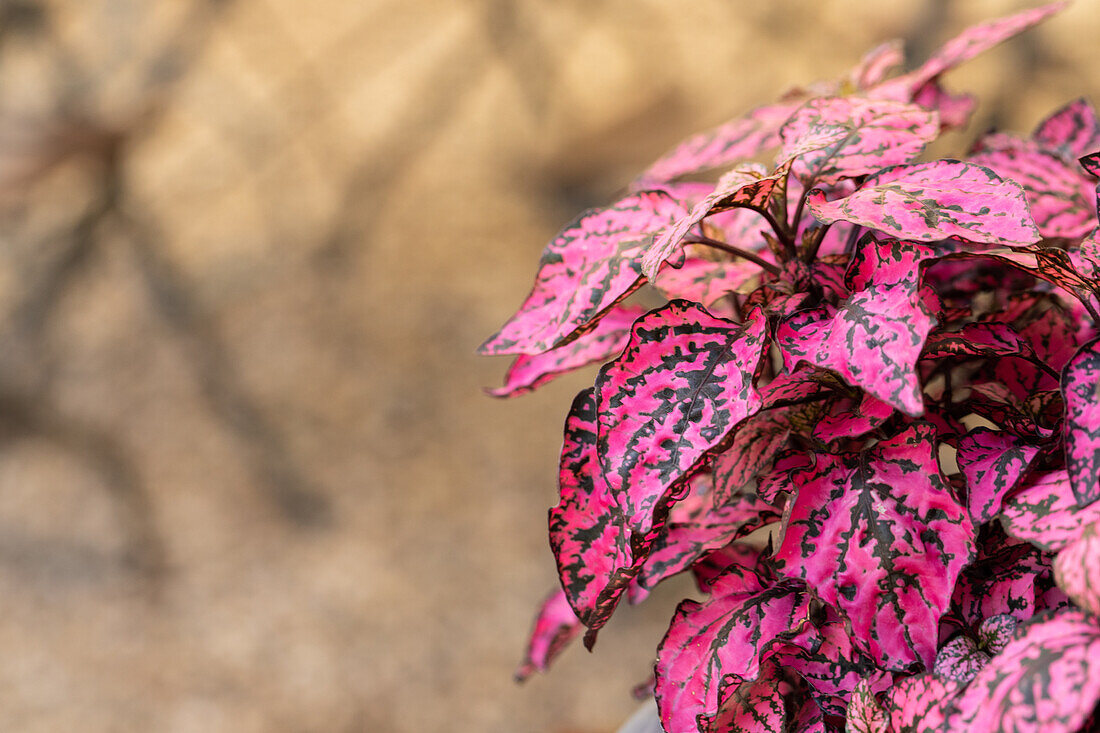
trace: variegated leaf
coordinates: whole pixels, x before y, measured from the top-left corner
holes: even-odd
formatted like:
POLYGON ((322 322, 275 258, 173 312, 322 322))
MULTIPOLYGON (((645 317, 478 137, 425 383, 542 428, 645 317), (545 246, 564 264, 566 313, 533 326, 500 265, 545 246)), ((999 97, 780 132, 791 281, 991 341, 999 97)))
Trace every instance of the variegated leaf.
POLYGON ((965 685, 973 679, 978 673, 990 660, 990 655, 979 648, 976 642, 968 636, 960 635, 955 637, 940 648, 937 653, 933 667, 933 671, 938 677, 951 679, 965 685))
POLYGON ((1087 524, 1078 537, 1067 545, 1058 555, 1054 563, 1054 574, 1057 584, 1078 607, 1095 616, 1100 616, 1100 520, 1087 524))
POLYGON ((955 499, 937 464, 934 429, 920 422, 896 436, 858 453, 817 454, 815 466, 792 474, 797 490, 776 559, 783 574, 804 579, 815 587, 823 600, 838 607, 852 623, 853 635, 884 669, 903 671, 915 663, 930 665, 935 654, 937 625, 949 603, 956 578, 973 554, 974 531, 963 507, 955 499))
POLYGON ((785 446, 790 434, 789 412, 794 408, 787 407, 762 411, 750 417, 736 433, 732 445, 714 461, 715 506, 722 506, 730 502, 764 470, 778 451, 785 446))
POLYGON ((642 272, 651 280, 655 280, 660 266, 675 253, 690 230, 711 214, 737 208, 760 210, 765 209, 774 192, 781 192, 787 173, 786 164, 771 174, 759 164, 745 164, 723 175, 712 193, 695 205, 691 211, 663 231, 646 251, 642 259, 642 272))
POLYGON ((639 548, 653 528, 653 510, 677 491, 677 486, 741 421, 758 410, 762 402, 754 384, 760 367, 765 343, 765 322, 762 312, 753 310, 741 326, 716 318, 697 305, 684 301, 675 301, 646 315, 634 325, 630 343, 622 355, 599 371, 596 387, 599 410, 598 451, 602 471, 615 501, 631 527, 633 547, 639 548))
POLYGON ((906 240, 932 241, 954 236, 973 242, 1013 245, 1026 245, 1038 241, 1041 236, 1031 216, 1023 189, 1015 182, 1007 181, 983 166, 952 160, 942 160, 937 162, 891 168, 868 179, 864 186, 851 195, 834 201, 827 201, 823 190, 810 191, 806 203, 816 217, 824 223, 848 221, 906 240))
POLYGON ((581 392, 575 399, 566 422, 559 472, 560 503, 549 511, 550 541, 565 594, 575 613, 586 626, 597 627, 606 622, 625 587, 633 576, 634 559, 629 544, 629 535, 624 517, 616 505, 599 469, 596 453, 596 401, 591 388, 581 392))
POLYGON ((996 525, 985 525, 979 535, 977 559, 963 570, 958 580, 952 599, 953 612, 958 614, 956 628, 972 630, 985 619, 994 616, 1009 615, 1019 620, 1027 620, 1044 607, 1041 599, 1053 584, 1050 568, 1051 557, 1028 543, 1012 540, 996 525))
POLYGON ((870 394, 865 393, 856 398, 844 398, 836 401, 831 407, 828 413, 822 414, 813 426, 811 435, 824 443, 861 436, 879 427, 894 414, 894 407, 870 394))
POLYGON ((570 605, 563 590, 557 589, 548 596, 541 606, 537 616, 525 657, 515 674, 516 681, 524 681, 536 671, 545 672, 553 661, 568 644, 579 634, 583 627, 570 605))
POLYGON ((848 77, 851 84, 858 89, 865 89, 875 86, 887 78, 889 74, 902 66, 905 62, 904 49, 904 42, 900 39, 893 39, 877 46, 863 56, 860 61, 849 73, 848 77))
POLYGON ((756 679, 760 676, 762 655, 777 639, 787 639, 800 635, 809 624, 809 596, 802 584, 794 581, 771 584, 754 572, 739 566, 733 566, 713 584, 711 597, 701 604, 690 600, 681 602, 658 650, 655 693, 662 722, 666 731, 684 733, 705 728, 708 719, 718 715, 724 691, 733 690, 743 681, 756 679))
POLYGON ((777 664, 765 660, 757 678, 733 686, 723 696, 718 714, 701 721, 699 729, 708 733, 759 733, 775 731, 796 731, 800 733, 826 733, 821 712, 807 694, 805 683, 777 664))
POLYGON ((1095 185, 1075 162, 1070 166, 1059 156, 1043 149, 1036 143, 1025 140, 1013 140, 1011 145, 981 148, 969 157, 970 162, 989 168, 1001 177, 1019 184, 1024 190, 1033 219, 1043 237, 1075 238, 1084 236, 1096 226, 1095 201, 1095 185))
POLYGON ((1078 506, 1066 469, 1032 474, 1022 488, 1004 500, 1001 519, 1004 529, 1010 536, 1027 541, 1043 550, 1058 551, 1078 537, 1085 526, 1100 519, 1100 502, 1095 502, 1083 508, 1078 506))
POLYGON ((846 733, 890 733, 889 717, 872 692, 868 679, 864 677, 857 685, 851 696, 847 711, 846 733))
POLYGON ((1000 512, 1003 498, 1023 480, 1032 462, 1039 453, 1039 448, 1008 432, 994 431, 980 427, 959 439, 956 460, 967 484, 967 505, 974 522, 980 524, 994 519, 1000 512))
POLYGON ((1001 653, 1014 636, 1020 622, 1016 617, 1008 614, 1001 614, 987 617, 980 625, 978 631, 979 647, 991 656, 1001 653))
POLYGON ((962 687, 961 683, 951 679, 938 677, 931 673, 926 673, 901 680, 888 692, 883 704, 888 714, 892 730, 898 733, 941 733, 946 730, 945 726, 948 716, 953 710, 954 699, 962 687))
POLYGON ((655 191, 631 194, 611 207, 586 211, 559 233, 547 246, 542 255, 534 287, 516 314, 479 348, 481 353, 492 355, 518 353, 537 354, 564 344, 595 326, 596 321, 613 306, 639 287, 642 281, 641 258, 659 232, 687 214, 678 202, 666 193, 655 191))
POLYGON ((1095 619, 1077 610, 1067 610, 1045 617, 1041 616, 1023 625, 1013 640, 985 666, 958 697, 948 721, 952 730, 977 730, 1016 733, 1039 731, 1046 733, 1073 733, 1080 730, 1100 700, 1100 628, 1095 619))
MULTIPOLYGON (((755 289, 754 281, 759 279, 761 269, 759 265, 743 259, 728 261, 713 261, 701 258, 688 258, 681 268, 666 267, 660 271, 653 285, 670 299, 685 299, 709 307, 730 293, 741 292, 749 288, 755 289)), ((758 253, 766 259, 773 260, 768 251, 758 253)))
POLYGON ((590 364, 602 362, 622 352, 629 338, 631 324, 645 312, 642 308, 620 306, 612 309, 600 320, 594 329, 563 346, 536 355, 520 354, 506 373, 504 386, 489 391, 494 397, 515 397, 529 392, 564 374, 590 364))
POLYGON ((1062 392, 1065 403, 1065 418, 1063 436, 1065 443, 1066 463, 1073 492, 1079 506, 1085 506, 1094 502, 1100 497, 1100 339, 1096 339, 1082 346, 1066 367, 1062 377, 1062 392))
POLYGON ((919 86, 912 94, 912 101, 924 108, 934 111, 938 114, 941 129, 946 130, 962 128, 968 124, 977 104, 977 100, 973 95, 952 93, 945 90, 937 79, 932 79, 919 86))
POLYGON ((1100 121, 1093 106, 1086 99, 1080 98, 1057 110, 1041 122, 1032 136, 1039 143, 1056 151, 1068 160, 1074 160, 1100 149, 1100 121))
POLYGON ((888 166, 908 162, 939 134, 939 124, 936 114, 916 105, 886 100, 875 100, 856 97, 828 97, 811 100, 793 114, 780 131, 783 144, 780 160, 795 160, 791 171, 806 185, 828 185, 841 179, 862 176, 888 166))
POLYGON ((680 176, 705 170, 729 165, 755 156, 761 152, 779 144, 778 130, 800 104, 797 100, 757 108, 742 117, 733 120, 711 130, 690 137, 650 166, 634 183, 634 189, 650 188, 654 183, 669 181, 680 176))

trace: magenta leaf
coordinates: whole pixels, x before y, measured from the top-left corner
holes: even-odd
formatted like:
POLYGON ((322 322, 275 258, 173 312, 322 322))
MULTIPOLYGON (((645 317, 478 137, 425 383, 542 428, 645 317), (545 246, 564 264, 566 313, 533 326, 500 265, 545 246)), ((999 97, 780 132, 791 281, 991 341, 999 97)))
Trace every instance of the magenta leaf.
POLYGON ((952 600, 952 605, 959 615, 957 627, 971 630, 989 617, 1008 615, 1019 620, 1026 620, 1043 608, 1041 598, 1053 585, 1050 568, 1050 557, 1030 544, 1011 540, 996 524, 982 528, 978 543, 978 558, 961 572, 952 600))
POLYGON ((1073 492, 1079 506, 1086 506, 1100 498, 1100 339, 1096 339, 1082 346, 1066 367, 1061 380, 1065 406, 1065 419, 1063 435, 1065 443, 1066 463, 1073 492))
POLYGON ((727 569, 735 565, 759 571, 768 572, 768 578, 773 577, 768 570, 761 565, 761 550, 740 542, 733 542, 723 547, 706 554, 692 565, 692 572, 699 590, 705 593, 712 593, 714 584, 725 575, 727 569))
MULTIPOLYGON (((677 268, 667 267, 661 270, 652 284, 670 299, 681 299, 690 300, 705 306, 710 306, 730 293, 741 291, 747 283, 759 278, 761 271, 760 266, 747 260, 739 259, 726 262, 716 262, 700 258, 688 258, 682 267, 677 268)), ((768 253, 759 253, 767 259, 768 253)))
POLYGON ((1020 623, 1018 619, 1008 614, 1000 614, 986 618, 980 625, 978 631, 979 647, 990 655, 1000 654, 1012 639, 1020 623))
POLYGON ((714 468, 715 500, 716 507, 728 503, 765 469, 777 453, 785 446, 790 434, 790 412, 793 408, 788 407, 762 411, 750 417, 736 433, 732 445, 715 460, 714 468))
POLYGON ((780 324, 775 335, 787 369, 792 370, 800 361, 836 371, 849 385, 860 387, 878 399, 912 416, 922 415, 924 406, 916 365, 926 338, 937 320, 928 306, 919 280, 919 262, 925 254, 920 245, 892 241, 884 243, 871 242, 864 247, 849 267, 848 280, 855 291, 837 308, 827 304, 796 313, 780 324))
POLYGON ((953 701, 964 685, 956 680, 927 673, 900 680, 888 693, 883 703, 890 720, 891 729, 897 733, 940 733, 946 729, 947 716, 953 712, 953 701))
POLYGON ((975 641, 968 636, 960 635, 954 638, 941 647, 936 656, 933 668, 933 673, 940 677, 947 678, 965 684, 974 678, 978 673, 990 660, 990 655, 980 649, 975 641))
POLYGON ((666 731, 685 732, 706 729, 708 719, 717 715, 725 692, 734 690, 743 681, 757 679, 761 673, 762 654, 778 639, 788 639, 800 634, 808 623, 809 597, 801 583, 787 581, 773 585, 751 570, 735 565, 713 583, 711 597, 701 604, 690 600, 681 602, 658 651, 655 693, 662 723, 666 731))
POLYGON ((967 506, 975 523, 983 523, 991 520, 1000 514, 1002 499, 1023 480, 1032 462, 1039 452, 1039 447, 1027 443, 1010 433, 978 428, 958 440, 957 462, 967 484, 967 506))
POLYGON ((1001 519, 1004 529, 1010 536, 1027 541, 1043 550, 1058 551, 1078 537, 1084 527, 1100 518, 1100 503, 1095 502, 1083 508, 1077 504, 1066 469, 1033 474, 1021 489, 1004 500, 1001 519))
POLYGON ((628 342, 631 324, 645 312, 638 307, 614 307, 598 323, 594 329, 563 346, 536 355, 520 354, 506 373, 504 386, 489 391, 494 397, 514 397, 530 392, 563 374, 590 364, 602 362, 620 353, 628 342))
POLYGON ((1100 149, 1100 121, 1093 106, 1084 99, 1077 99, 1053 113, 1040 123, 1032 137, 1041 144, 1056 151, 1067 159, 1073 160, 1100 149))
POLYGON ((941 331, 930 335, 926 342, 923 359, 941 359, 945 357, 960 357, 1035 356, 1029 342, 1008 325, 1004 323, 968 323, 957 331, 947 332, 941 331))
POLYGON ((625 519, 616 506, 599 469, 596 453, 596 402, 591 388, 580 393, 576 398, 566 422, 559 474, 560 503, 549 511, 550 543, 556 559, 560 578, 566 597, 577 616, 586 626, 597 627, 606 622, 626 585, 633 577, 634 558, 631 553, 625 519))
POLYGON ((835 605, 851 622, 854 634, 881 667, 901 672, 918 661, 930 666, 935 653, 937 625, 949 603, 956 578, 973 554, 974 532, 964 508, 955 499, 937 464, 934 429, 919 422, 896 436, 858 453, 816 454, 816 465, 792 474, 797 490, 776 559, 781 572, 810 582, 825 602, 835 605))
POLYGON ((570 605, 563 590, 558 589, 551 593, 541 606, 537 616, 525 657, 515 674, 516 681, 524 681, 536 671, 545 672, 553 661, 560 653, 580 632, 583 627, 570 605))
POLYGON ((1077 606, 1095 616, 1100 616, 1100 521, 1094 521, 1084 527, 1080 535, 1066 546, 1058 555, 1054 563, 1054 576, 1058 585, 1077 606))
POLYGON ((758 410, 762 401, 754 385, 765 345, 765 321, 761 312, 755 309, 741 326, 716 318, 697 305, 676 300, 646 315, 634 325, 630 343, 622 355, 599 371, 596 388, 599 410, 598 449, 601 468, 615 501, 631 527, 635 545, 651 531, 654 508, 678 491, 677 486, 741 421, 758 410))
POLYGON ((894 407, 865 392, 858 398, 844 398, 836 402, 826 414, 821 415, 812 428, 811 436, 825 443, 843 439, 859 437, 877 428, 894 414, 894 407))
POLYGON ((970 157, 970 161, 988 168, 1003 178, 1019 184, 1024 190, 1033 219, 1043 237, 1077 238, 1085 235, 1096 226, 1094 185, 1074 162, 1072 167, 1052 152, 1048 152, 1032 142, 1024 140, 1013 140, 1005 147, 981 148, 970 157))
POLYGON ((547 246, 542 255, 534 287, 516 314, 479 348, 481 353, 492 355, 516 353, 537 354, 561 345, 594 327, 596 320, 641 285, 641 257, 659 232, 685 215, 684 209, 670 196, 662 192, 641 192, 630 195, 609 208, 589 210, 561 231, 547 246))
POLYGON ((712 130, 694 135, 660 158, 635 181, 634 188, 641 189, 650 187, 655 183, 665 182, 686 174, 724 166, 752 157, 779 144, 778 130, 800 104, 794 101, 756 108, 743 117, 726 123, 712 130))
POLYGON ((714 191, 694 206, 691 211, 662 233, 647 250, 642 259, 642 272, 651 280, 655 280, 660 266, 675 253, 689 231, 710 214, 737 208, 761 210, 766 208, 774 192, 778 189, 781 194, 787 173, 787 166, 782 166, 776 172, 769 174, 760 164, 745 164, 724 175, 719 181, 714 191))
MULTIPOLYGON (((760 527, 779 520, 779 512, 769 504, 759 499, 754 493, 745 492, 723 506, 714 507, 715 499, 710 491, 697 491, 679 502, 672 508, 665 529, 653 543, 643 565, 628 590, 630 601, 636 603, 643 598, 660 582, 688 569, 699 559, 760 527)), ((701 486, 710 486, 710 477, 702 476, 701 486)))
POLYGON ((807 696, 805 684, 789 671, 768 660, 761 665, 761 672, 755 680, 744 681, 726 693, 721 702, 717 716, 704 718, 699 729, 709 733, 761 733, 775 731, 797 731, 801 733, 826 733, 820 709, 807 696))
POLYGON ((862 176, 888 166, 908 162, 939 134, 939 124, 935 114, 919 106, 887 100, 874 100, 855 97, 828 97, 811 100, 793 114, 780 130, 783 146, 780 156, 782 160, 794 159, 793 172, 804 184, 828 185, 844 178, 862 176))
POLYGON ((1013 640, 983 668, 956 700, 949 722, 953 730, 984 730, 1005 732, 1042 731, 1046 733, 1072 733, 1081 729, 1100 699, 1100 626, 1095 619, 1077 610, 1067 610, 1045 617, 1041 616, 1022 626, 1013 640))
POLYGON ((820 221, 827 223, 842 221, 851 222, 907 240, 932 241, 956 236, 973 242, 1015 245, 1025 245, 1038 241, 1041 236, 1031 216, 1023 189, 1015 182, 1007 181, 986 167, 954 160, 942 160, 937 162, 891 168, 869 178, 865 185, 851 195, 834 201, 826 201, 824 192, 816 188, 806 197, 809 208, 820 221))

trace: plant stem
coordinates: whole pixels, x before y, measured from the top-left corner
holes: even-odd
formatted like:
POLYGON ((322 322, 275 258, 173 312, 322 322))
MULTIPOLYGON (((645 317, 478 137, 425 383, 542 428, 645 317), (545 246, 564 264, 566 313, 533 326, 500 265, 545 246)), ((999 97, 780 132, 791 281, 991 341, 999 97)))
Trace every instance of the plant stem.
POLYGON ((781 275, 782 271, 778 266, 765 260, 758 255, 725 242, 720 241, 701 234, 688 236, 684 241, 686 243, 703 244, 742 258, 750 261, 777 277, 781 275))

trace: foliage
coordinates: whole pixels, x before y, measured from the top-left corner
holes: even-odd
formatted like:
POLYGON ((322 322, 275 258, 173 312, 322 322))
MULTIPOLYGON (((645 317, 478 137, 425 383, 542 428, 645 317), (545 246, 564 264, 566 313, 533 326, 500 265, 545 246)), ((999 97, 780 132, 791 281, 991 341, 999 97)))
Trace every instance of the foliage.
POLYGON ((1100 694, 1100 301, 1097 174, 1100 170, 1100 121, 1090 104, 1077 100, 1045 119, 1031 137, 989 133, 964 158, 928 161, 917 158, 940 131, 965 124, 974 102, 941 87, 940 74, 1062 9, 1056 3, 968 29, 912 72, 889 76, 902 60, 897 43, 875 48, 847 77, 801 90, 682 144, 649 168, 620 202, 582 214, 546 247, 531 296, 481 351, 518 356, 498 397, 523 393, 584 364, 607 361, 568 414, 560 469, 560 503, 550 511, 550 536, 562 584, 543 606, 520 677, 542 669, 581 631, 589 648, 623 596, 638 603, 660 580, 691 572, 704 599, 682 601, 656 654, 654 693, 667 731, 813 730, 918 731, 969 729, 1062 733, 1090 725, 1100 694), (623 301, 647 283, 665 302, 649 312, 623 301), (681 179, 726 168, 715 185, 681 179), (776 149, 771 166, 757 162, 776 149))

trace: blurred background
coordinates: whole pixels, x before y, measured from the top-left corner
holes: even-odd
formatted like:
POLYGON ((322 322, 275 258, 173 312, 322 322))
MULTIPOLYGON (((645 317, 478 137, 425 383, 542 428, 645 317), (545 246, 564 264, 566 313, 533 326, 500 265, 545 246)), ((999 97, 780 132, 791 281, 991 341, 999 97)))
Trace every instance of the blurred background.
MULTIPOLYGON (((499 382, 508 362, 477 358, 473 350, 523 300, 544 242, 582 207, 608 202, 636 172, 682 137, 775 97, 786 88, 841 74, 875 43, 903 36, 916 61, 966 24, 1027 6, 1006 0, 865 2, 589 0, 1 0, 0 5, 0 729, 23 731, 540 731, 584 733, 613 730, 637 706, 629 690, 648 676, 656 645, 685 586, 665 587, 642 608, 621 610, 591 655, 571 648, 551 673, 517 687, 512 680, 537 603, 557 582, 545 535, 545 510, 554 503, 561 424, 573 393, 592 381, 592 372, 567 377, 522 400, 495 402, 480 391, 499 382)), ((1062 15, 948 76, 948 87, 979 92, 984 103, 970 132, 952 139, 957 154, 988 125, 1026 131, 1057 105, 1100 89, 1100 4, 1081 0, 1062 15)))

